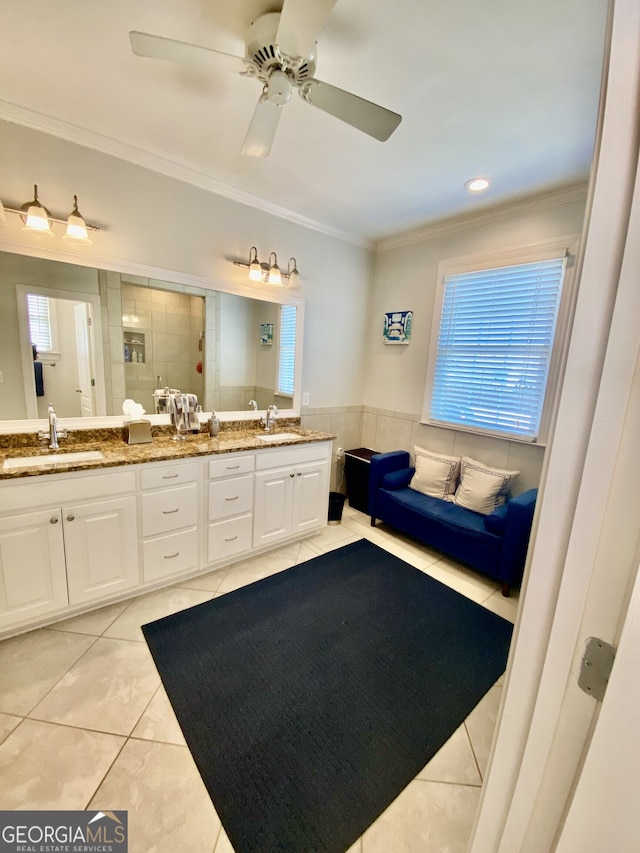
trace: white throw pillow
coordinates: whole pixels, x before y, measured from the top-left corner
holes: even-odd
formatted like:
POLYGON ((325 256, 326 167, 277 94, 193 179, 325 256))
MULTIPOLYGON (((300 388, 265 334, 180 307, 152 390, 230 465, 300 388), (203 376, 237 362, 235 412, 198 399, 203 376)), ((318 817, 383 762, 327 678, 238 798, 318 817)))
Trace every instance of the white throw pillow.
POLYGON ((498 507, 505 503, 506 496, 515 480, 519 475, 520 471, 510 471, 491 468, 480 462, 468 457, 462 457, 461 463, 460 482, 455 494, 454 504, 482 514, 488 515, 498 507))
POLYGON ((457 486, 460 467, 460 458, 437 453, 415 446, 414 450, 416 471, 409 485, 413 489, 429 496, 450 501, 452 500, 457 486))

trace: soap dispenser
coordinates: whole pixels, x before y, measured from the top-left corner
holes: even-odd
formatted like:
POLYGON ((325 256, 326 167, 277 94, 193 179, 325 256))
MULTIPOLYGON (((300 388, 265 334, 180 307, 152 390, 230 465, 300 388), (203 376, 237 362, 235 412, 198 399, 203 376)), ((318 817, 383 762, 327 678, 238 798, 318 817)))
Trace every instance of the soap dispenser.
POLYGON ((208 422, 208 431, 210 437, 217 437, 219 433, 220 423, 219 419, 213 410, 211 416, 208 422))

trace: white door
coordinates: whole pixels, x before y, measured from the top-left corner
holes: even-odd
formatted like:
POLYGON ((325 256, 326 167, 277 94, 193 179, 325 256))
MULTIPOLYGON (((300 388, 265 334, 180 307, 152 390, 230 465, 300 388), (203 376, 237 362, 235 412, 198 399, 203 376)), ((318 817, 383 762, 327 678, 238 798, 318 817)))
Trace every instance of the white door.
POLYGON ((638 723, 638 710, 640 706, 640 575, 639 571, 620 640, 614 665, 588 753, 557 848, 557 853, 601 853, 605 851, 633 851, 639 848, 639 838, 637 817, 640 786, 640 727, 638 723))
POLYGON ((66 606, 68 602, 61 516, 60 509, 38 511, 0 519, 0 627, 6 627, 45 615, 66 606))
POLYGON ((295 475, 293 467, 276 471, 256 473, 255 479, 254 539, 253 544, 255 548, 285 537, 291 532, 293 504, 294 481, 295 475))
POLYGON ((73 506, 66 506, 62 509, 68 577, 69 601, 71 605, 92 601, 137 586, 139 582, 138 542, 135 497, 131 496, 73 506))
POLYGON ((85 417, 92 417, 95 413, 93 386, 92 330, 91 326, 90 307, 88 303, 80 302, 74 305, 79 386, 76 392, 79 398, 80 416, 85 417))
POLYGON ((304 464, 295 467, 293 514, 293 532, 319 528, 326 523, 328 506, 328 490, 327 485, 328 463, 315 463, 304 464))

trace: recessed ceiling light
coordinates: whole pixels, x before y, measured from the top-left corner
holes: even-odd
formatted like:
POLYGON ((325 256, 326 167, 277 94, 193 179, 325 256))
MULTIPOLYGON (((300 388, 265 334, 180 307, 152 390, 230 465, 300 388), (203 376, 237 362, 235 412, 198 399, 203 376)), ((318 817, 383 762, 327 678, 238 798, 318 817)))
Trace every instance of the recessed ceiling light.
POLYGON ((489 186, 491 182, 490 179, 482 177, 477 177, 465 182, 464 187, 468 189, 471 192, 480 192, 486 190, 489 186))

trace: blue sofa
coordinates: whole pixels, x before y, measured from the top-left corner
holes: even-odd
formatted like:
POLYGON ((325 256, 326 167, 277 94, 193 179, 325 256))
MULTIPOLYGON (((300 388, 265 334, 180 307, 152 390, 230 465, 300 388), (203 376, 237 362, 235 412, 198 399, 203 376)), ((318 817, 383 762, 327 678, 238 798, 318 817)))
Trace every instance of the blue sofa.
POLYGON ((508 596, 512 586, 518 586, 522 576, 538 489, 532 489, 512 498, 488 517, 446 501, 428 496, 408 487, 415 470, 411 465, 408 451, 393 451, 372 456, 370 465, 368 509, 373 527, 378 519, 429 546, 501 582, 503 595, 508 596))

